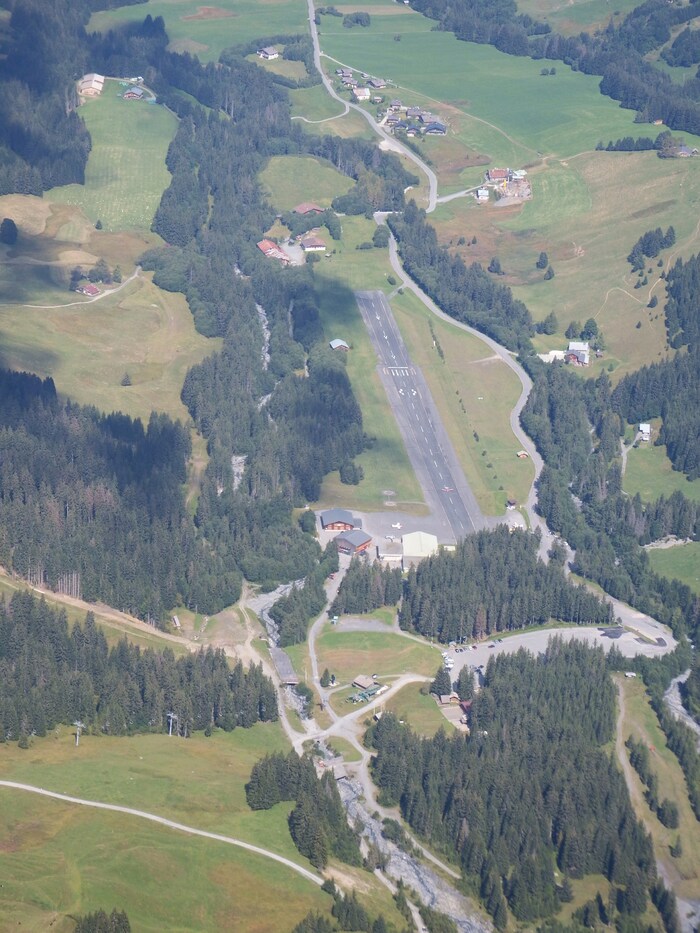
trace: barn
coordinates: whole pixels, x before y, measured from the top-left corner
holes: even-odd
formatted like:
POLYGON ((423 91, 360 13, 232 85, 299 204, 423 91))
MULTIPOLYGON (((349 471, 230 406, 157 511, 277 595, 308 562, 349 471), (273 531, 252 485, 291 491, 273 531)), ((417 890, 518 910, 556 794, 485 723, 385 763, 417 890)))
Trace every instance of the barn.
POLYGON ((344 531, 336 537, 335 542, 339 552, 352 555, 358 555, 364 553, 369 547, 372 541, 371 536, 359 529, 355 529, 348 531, 344 531))
POLYGON ((352 514, 349 510, 334 508, 320 512, 320 519, 322 530, 329 530, 348 531, 360 526, 360 522, 352 514))

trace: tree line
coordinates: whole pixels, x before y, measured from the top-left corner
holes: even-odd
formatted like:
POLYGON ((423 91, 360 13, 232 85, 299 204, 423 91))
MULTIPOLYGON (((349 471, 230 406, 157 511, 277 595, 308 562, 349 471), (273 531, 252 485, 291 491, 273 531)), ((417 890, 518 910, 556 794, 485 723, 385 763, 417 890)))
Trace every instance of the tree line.
POLYGON ((296 847, 319 869, 325 868, 331 855, 351 865, 362 865, 358 837, 349 826, 333 774, 328 771, 318 778, 312 759, 308 756, 301 757, 291 750, 285 757, 280 753, 267 756, 254 764, 246 791, 246 799, 252 810, 267 810, 282 801, 295 801, 295 806, 289 816, 289 828, 296 847))
POLYGON ((436 231, 428 222, 425 212, 411 200, 402 215, 395 214, 389 217, 388 223, 398 242, 398 251, 407 272, 436 303, 446 313, 457 320, 473 326, 513 351, 530 349, 530 338, 535 332, 530 312, 522 302, 514 298, 510 289, 494 282, 477 262, 467 267, 459 255, 454 256, 438 244, 436 231))
POLYGON ((566 879, 602 873, 614 889, 610 912, 623 923, 644 913, 656 874, 652 843, 632 809, 624 780, 612 756, 602 750, 613 734, 615 717, 614 692, 602 650, 553 639, 544 655, 535 658, 524 651, 491 659, 486 669, 485 684, 471 706, 471 736, 438 734, 432 739, 420 738, 388 713, 371 729, 370 739, 377 752, 372 771, 385 805, 397 805, 415 831, 458 861, 473 891, 481 896, 498 929, 506 927, 509 910, 518 922, 529 923, 555 915, 566 894, 566 879))
POLYGON ((16 592, 9 603, 0 602, 0 741, 26 742, 32 734, 42 736, 59 724, 71 724, 78 719, 87 729, 110 735, 125 735, 143 732, 161 732, 169 730, 168 714, 174 713, 173 734, 189 735, 194 730, 247 728, 258 722, 278 719, 276 688, 257 665, 245 670, 240 662, 231 670, 223 651, 210 649, 176 659, 171 650, 142 649, 123 640, 110 649, 91 612, 86 615, 84 624, 68 625, 65 611, 52 608, 45 601, 25 592, 16 592))
POLYGON ((478 638, 547 622, 552 619, 583 624, 607 625, 612 619, 611 607, 581 586, 575 586, 566 579, 561 564, 554 560, 545 565, 537 556, 538 537, 518 530, 511 534, 506 526, 500 526, 492 532, 483 531, 462 540, 454 552, 434 555, 410 570, 405 581, 399 619, 401 627, 444 642, 478 638))

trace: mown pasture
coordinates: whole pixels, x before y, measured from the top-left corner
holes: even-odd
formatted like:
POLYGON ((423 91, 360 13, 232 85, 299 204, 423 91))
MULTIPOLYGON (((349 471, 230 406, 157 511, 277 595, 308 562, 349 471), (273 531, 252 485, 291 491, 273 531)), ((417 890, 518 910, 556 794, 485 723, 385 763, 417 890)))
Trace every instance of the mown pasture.
POLYGON ((117 81, 107 81, 100 97, 84 102, 79 112, 92 136, 93 146, 86 168, 85 185, 69 185, 52 189, 46 196, 51 201, 79 206, 94 225, 100 219, 104 229, 110 231, 148 231, 163 191, 170 184, 170 175, 165 164, 166 151, 178 125, 175 116, 163 107, 143 101, 125 101, 120 96, 123 90, 117 81))
POLYGON ((554 31, 566 36, 577 35, 583 31, 592 33, 607 26, 610 21, 617 26, 631 10, 638 6, 637 0, 618 0, 612 8, 608 0, 518 0, 518 11, 529 15, 534 19, 548 23, 554 31))
POLYGON ((105 32, 125 23, 142 21, 147 15, 163 17, 172 51, 196 54, 202 62, 216 61, 225 48, 249 42, 273 34, 296 34, 308 32, 307 6, 297 0, 217 0, 208 5, 198 0, 148 0, 147 3, 119 7, 93 14, 88 27, 89 31, 105 32))

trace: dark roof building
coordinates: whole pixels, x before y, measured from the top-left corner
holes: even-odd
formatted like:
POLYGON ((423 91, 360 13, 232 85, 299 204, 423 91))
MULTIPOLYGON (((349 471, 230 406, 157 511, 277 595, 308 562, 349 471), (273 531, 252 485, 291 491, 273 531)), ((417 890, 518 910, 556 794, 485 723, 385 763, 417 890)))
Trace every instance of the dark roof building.
POLYGON ((349 510, 334 508, 320 513, 320 520, 322 529, 339 530, 353 530, 357 525, 357 521, 349 510))
POLYGON ((344 531, 336 537, 335 541, 337 547, 340 552, 353 555, 359 554, 365 552, 371 544, 372 538, 365 532, 359 529, 354 529, 350 531, 344 531))
POLYGON ((297 214, 304 215, 312 213, 318 214, 323 213, 324 209, 318 205, 312 202, 302 202, 293 208, 292 212, 297 214))
POLYGON ((445 125, 441 123, 436 121, 427 124, 424 129, 424 133, 430 135, 445 135, 447 129, 445 125))

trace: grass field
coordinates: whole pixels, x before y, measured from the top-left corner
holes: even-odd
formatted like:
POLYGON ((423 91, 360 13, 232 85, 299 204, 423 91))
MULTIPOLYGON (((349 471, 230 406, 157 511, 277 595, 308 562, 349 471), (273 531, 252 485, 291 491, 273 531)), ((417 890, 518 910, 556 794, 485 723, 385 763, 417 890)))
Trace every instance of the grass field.
POLYGON ((518 0, 518 10, 538 20, 549 23, 554 31, 564 35, 578 35, 581 31, 592 32, 605 27, 611 20, 616 26, 633 9, 638 5, 637 0, 618 0, 613 6, 606 0, 556 0, 518 0))
POLYGON ((632 798, 637 815, 641 817, 652 836, 657 857, 663 860, 668 869, 676 893, 686 898, 700 898, 700 826, 690 807, 683 774, 676 758, 668 748, 655 714, 651 708, 642 681, 621 679, 625 700, 626 715, 623 721, 623 736, 625 740, 630 734, 642 739, 649 748, 651 768, 658 778, 660 801, 666 797, 675 802, 679 809, 679 829, 672 830, 664 827, 650 810, 643 796, 641 784, 635 775, 635 786, 632 798), (680 833, 684 853, 677 859, 670 858, 669 849, 680 833))
POLYGON ((652 153, 617 153, 593 152, 570 160, 552 161, 531 171, 534 198, 520 207, 479 206, 471 199, 459 199, 440 206, 431 217, 441 241, 454 246, 467 262, 478 261, 487 266, 491 256, 498 256, 505 273, 503 280, 530 309, 535 320, 541 320, 554 309, 558 322, 558 334, 536 339, 538 350, 565 347, 564 332, 571 321, 595 318, 605 334, 607 349, 602 359, 590 367, 593 373, 612 366, 616 378, 647 362, 658 360, 665 351, 666 339, 662 309, 665 293, 656 259, 650 265, 649 285, 638 289, 626 258, 634 242, 649 228, 675 226, 677 245, 662 255, 665 268, 679 256, 687 257, 700 249, 700 229, 696 220, 700 204, 700 163, 688 164, 693 160, 660 160, 652 153), (534 264, 541 250, 546 251, 556 274, 548 283, 534 264), (459 237, 477 237, 477 245, 456 246, 459 237), (659 298, 659 307, 650 310, 646 307, 653 294, 659 298))
POLYGON ((176 127, 176 117, 164 108, 144 101, 125 101, 116 95, 122 90, 116 82, 108 81, 101 96, 85 103, 79 111, 93 138, 93 148, 88 159, 85 185, 70 185, 52 189, 47 196, 50 201, 78 205, 93 223, 100 219, 105 229, 111 231, 135 230, 148 231, 163 191, 171 180, 165 164, 165 156, 176 127))
POLYGON ((666 549, 655 548, 646 550, 653 570, 671 579, 678 579, 700 595, 700 542, 693 542, 666 549))
POLYGON ((127 6, 93 14, 88 27, 90 31, 105 31, 127 22, 141 22, 147 15, 163 17, 173 51, 194 53, 203 61, 216 61, 224 48, 248 42, 272 34, 295 34, 308 32, 307 6, 302 0, 233 0, 217 0, 209 5, 201 0, 150 0, 136 6, 127 6))
POLYGON ((675 491, 679 491, 688 498, 700 503, 700 479, 689 482, 683 473, 674 470, 663 446, 655 446, 651 444, 641 444, 636 448, 632 448, 628 453, 626 470, 623 481, 623 488, 630 496, 639 493, 644 502, 654 501, 663 495, 667 497, 675 491))
POLYGON ((440 711, 432 695, 421 694, 421 685, 410 684, 404 687, 387 702, 385 707, 386 711, 395 714, 397 718, 404 721, 418 734, 431 737, 442 728, 448 735, 456 730, 454 725, 445 718, 440 711))
POLYGON ((461 42, 449 33, 431 31, 435 22, 410 11, 402 15, 373 16, 370 28, 346 30, 336 18, 323 17, 321 46, 332 58, 363 71, 390 79, 400 88, 400 96, 407 101, 414 91, 426 96, 452 124, 454 118, 462 118, 455 134, 467 145, 495 160, 513 163, 537 160, 542 153, 565 157, 593 148, 600 137, 607 139, 634 133, 633 112, 624 110, 598 92, 599 78, 574 72, 560 62, 537 62, 500 53, 490 46, 461 42), (543 78, 540 74, 542 64, 556 66, 557 75, 543 78), (396 33, 401 35, 401 42, 390 41, 396 33))
POLYGON ((339 684, 350 683, 354 677, 361 673, 370 674, 377 673, 379 679, 397 676, 409 672, 432 677, 440 664, 440 653, 438 649, 393 632, 343 632, 342 623, 338 626, 327 625, 317 641, 317 653, 320 671, 327 667, 339 684))
POLYGON ((507 498, 525 501, 534 477, 531 462, 518 460, 515 455, 520 446, 510 428, 509 415, 519 396, 521 388, 518 378, 481 340, 431 315, 413 293, 407 292, 392 300, 392 306, 412 359, 422 370, 436 405, 479 505, 488 515, 500 515, 505 511, 507 498), (433 342, 433 336, 445 356, 441 359, 433 342))
POLYGON ((324 330, 329 339, 340 337, 348 341, 353 349, 347 354, 347 369, 357 398, 362 410, 365 433, 376 439, 372 447, 356 458, 364 471, 364 478, 358 487, 340 484, 338 473, 329 474, 324 480, 321 499, 338 506, 363 510, 381 510, 385 499, 382 490, 393 489, 399 509, 417 514, 426 514, 421 490, 414 476, 399 429, 389 407, 385 392, 377 372, 377 360, 351 290, 373 288, 389 290, 386 277, 390 272, 387 250, 356 250, 358 243, 371 239, 374 223, 361 217, 346 217, 342 219, 343 232, 341 241, 332 245, 337 254, 316 267, 316 278, 324 330))
POLYGON ((306 201, 313 202, 324 208, 330 207, 332 200, 337 196, 347 193, 354 184, 353 180, 333 167, 331 163, 307 156, 280 156, 271 158, 259 177, 268 198, 274 207, 281 212, 290 210, 299 203, 306 201))
MULTIPOLYGON (((69 917, 103 908, 110 911, 114 906, 127 911, 133 930, 146 933, 168 930, 184 933, 217 933, 222 929, 253 930, 257 933, 287 933, 310 909, 328 911, 331 899, 311 883, 272 861, 216 842, 190 837, 121 814, 101 813, 2 788, 0 792, 0 848, 3 853, 3 882, 0 892, 1 927, 6 930, 20 928, 31 933, 48 930, 69 933, 75 928, 69 917), (265 891, 265 910, 261 910, 261 893, 265 891)), ((274 815, 283 823, 285 805, 280 805, 274 815)))

